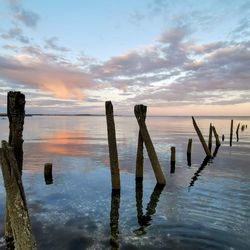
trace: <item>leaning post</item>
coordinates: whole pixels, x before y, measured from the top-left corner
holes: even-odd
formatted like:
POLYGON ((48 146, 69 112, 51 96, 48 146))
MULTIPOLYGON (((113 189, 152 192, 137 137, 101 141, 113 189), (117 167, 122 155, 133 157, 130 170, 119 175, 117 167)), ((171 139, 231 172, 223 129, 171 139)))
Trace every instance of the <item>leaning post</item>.
POLYGON ((145 121, 143 118, 143 110, 146 108, 142 107, 145 105, 135 105, 134 110, 135 115, 139 126, 140 128, 141 134, 147 150, 156 179, 158 184, 163 185, 167 184, 159 162, 158 158, 151 139, 145 123, 145 121))
POLYGON ((207 156, 212 157, 211 152, 208 147, 200 130, 193 116, 192 117, 193 124, 199 138, 205 152, 207 156))

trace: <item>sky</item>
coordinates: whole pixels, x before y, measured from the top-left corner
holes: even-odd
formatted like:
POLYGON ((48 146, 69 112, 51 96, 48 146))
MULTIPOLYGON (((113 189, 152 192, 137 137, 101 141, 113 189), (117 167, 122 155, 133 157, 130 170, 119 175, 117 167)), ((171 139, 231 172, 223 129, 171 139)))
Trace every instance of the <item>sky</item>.
POLYGON ((105 0, 52 0, 0 0, 0 112, 6 112, 6 97, 8 91, 20 91, 26 95, 26 113, 75 113, 104 114, 105 101, 112 100, 115 114, 129 115, 133 114, 134 105, 141 104, 147 105, 149 115, 250 115, 250 0, 208 0, 204 1, 190 0, 105 0))

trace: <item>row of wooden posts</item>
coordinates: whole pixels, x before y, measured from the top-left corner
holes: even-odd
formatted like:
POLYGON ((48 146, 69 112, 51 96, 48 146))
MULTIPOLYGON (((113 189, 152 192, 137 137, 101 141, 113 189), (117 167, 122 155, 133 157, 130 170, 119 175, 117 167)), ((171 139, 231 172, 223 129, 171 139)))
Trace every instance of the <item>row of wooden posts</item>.
MULTIPOLYGON (((2 141, 0 152, 1 165, 6 193, 5 227, 5 236, 7 247, 14 247, 18 250, 26 249, 31 250, 36 249, 36 242, 32 233, 28 210, 22 180, 23 152, 23 128, 25 113, 25 97, 22 93, 9 91, 7 98, 7 113, 9 121, 9 142, 2 141)), ((158 187, 166 185, 166 180, 162 170, 153 144, 146 125, 146 119, 147 107, 143 105, 136 105, 134 111, 139 127, 136 163, 136 180, 140 183, 143 179, 143 147, 145 145, 154 173, 158 187)), ((105 102, 110 163, 112 190, 112 194, 120 194, 120 176, 115 127, 113 111, 113 106, 111 101, 105 102)), ((206 154, 208 159, 212 157, 211 151, 212 143, 212 132, 216 140, 216 150, 221 145, 220 140, 215 127, 210 124, 209 133, 209 140, 207 144, 194 118, 192 117, 193 124, 206 154)), ((53 183, 52 172, 52 163, 46 163, 44 167, 44 176, 47 185, 53 183)), ((176 151, 175 147, 171 147, 171 173, 174 173, 175 169, 176 151)), ((189 138, 187 148, 187 161, 189 166, 191 166, 192 139, 189 138)), ((233 124, 232 119, 230 133, 230 146, 232 146, 233 124)), ((239 123, 236 130, 237 140, 239 140, 239 131, 240 125, 239 123)), ((247 128, 247 124, 240 127, 242 131, 247 128)), ((224 134, 221 139, 224 140, 224 134)))
MULTIPOLYGON (((137 146, 136 167, 136 179, 143 179, 143 145, 145 144, 146 148, 154 173, 156 180, 159 185, 166 185, 166 180, 162 170, 155 150, 145 122, 146 118, 147 106, 141 105, 135 105, 134 109, 134 113, 138 123, 139 127, 138 142, 137 146)), ((115 125, 113 111, 113 106, 111 101, 106 101, 105 105, 107 125, 108 139, 109 148, 110 164, 111 173, 112 189, 115 193, 115 191, 119 192, 120 188, 120 180, 119 165, 117 149, 116 138, 115 125)), ((208 145, 206 142, 193 116, 192 116, 193 125, 195 129, 208 159, 216 156, 218 149, 221 144, 220 139, 215 127, 211 123, 209 129, 209 134, 208 145), (212 138, 214 134, 216 142, 216 148, 213 154, 211 153, 212 145, 212 138)), ((170 168, 170 173, 175 173, 176 147, 171 147, 170 168)), ((192 139, 189 138, 187 148, 187 162, 188 166, 191 166, 192 139)), ((230 147, 232 146, 233 132, 233 120, 231 120, 230 133, 230 147)), ((239 131, 240 123, 239 123, 236 130, 237 142, 239 139, 239 131)), ((244 131, 247 127, 247 125, 242 125, 241 130, 244 131)), ((222 140, 223 142, 226 136, 222 135, 222 140)))

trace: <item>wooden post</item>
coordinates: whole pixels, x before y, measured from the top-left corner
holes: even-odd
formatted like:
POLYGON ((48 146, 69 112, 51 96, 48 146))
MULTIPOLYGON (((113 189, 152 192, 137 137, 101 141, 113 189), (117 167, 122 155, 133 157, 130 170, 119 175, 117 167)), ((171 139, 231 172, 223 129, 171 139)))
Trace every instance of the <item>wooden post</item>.
POLYGON ((152 142, 146 126, 145 121, 143 118, 143 110, 145 110, 144 105, 135 105, 134 110, 135 115, 140 128, 141 134, 147 150, 156 179, 159 184, 164 185, 166 184, 166 181, 163 173, 156 153, 152 142))
POLYGON ((210 152, 211 152, 212 146, 212 125, 210 122, 209 130, 209 134, 208 147, 210 152))
MULTIPOLYGON (((7 114, 9 121, 9 145, 13 147, 14 154, 16 159, 19 172, 20 175, 22 175, 23 159, 23 129, 25 114, 25 95, 20 92, 16 92, 10 91, 7 95, 7 114)), ((14 241, 11 225, 7 203, 7 199, 6 199, 5 222, 5 236, 6 244, 10 246, 14 244, 13 239, 14 241)))
POLYGON ((105 105, 106 111, 107 128, 108 138, 109 151, 110 161, 111 174, 112 188, 114 190, 120 190, 120 179, 119 166, 117 149, 116 138, 115 126, 113 114, 113 106, 111 101, 106 101, 105 105))
POLYGON ((239 133, 240 123, 238 123, 236 131, 237 143, 239 140, 239 133))
POLYGON ((211 152, 208 147, 200 130, 193 116, 192 117, 193 124, 199 138, 205 152, 207 156, 212 157, 211 152))
MULTIPOLYGON (((137 152, 136 165, 136 179, 143 179, 143 139, 141 134, 141 130, 139 131, 138 140, 137 152)), ((146 118, 147 106, 142 106, 142 113, 144 121, 145 121, 146 118)))
POLYGON ((233 132, 233 120, 231 120, 230 134, 230 148, 232 146, 232 142, 233 132))
POLYGON ((22 175, 23 155, 23 129, 25 114, 25 95, 20 92, 14 92, 10 91, 9 93, 8 91, 7 102, 7 113, 9 121, 9 145, 13 147, 14 152, 17 162, 19 171, 22 175))
POLYGON ((53 184, 53 180, 52 169, 52 163, 45 163, 44 168, 44 176, 45 182, 47 185, 52 184, 53 184))
POLYGON ((188 166, 191 166, 191 157, 192 143, 192 139, 190 139, 188 140, 187 151, 187 162, 188 166))
POLYGON ((219 147, 221 144, 221 142, 220 142, 218 134, 216 130, 215 126, 212 126, 212 128, 216 141, 216 147, 219 147))
POLYGON ((8 146, 7 141, 2 141, 2 148, 0 152, 1 156, 1 163, 5 189, 6 189, 7 205, 11 227, 14 239, 15 249, 20 250, 26 249, 31 250, 36 249, 36 243, 33 237, 31 227, 28 211, 27 207, 26 200, 21 177, 17 162, 15 156, 13 147, 8 146))
POLYGON ((170 173, 174 173, 175 171, 175 165, 176 155, 176 151, 175 147, 171 147, 171 160, 170 164, 171 168, 170 169, 170 173))
POLYGON ((119 249, 119 239, 118 241, 119 235, 119 216, 120 198, 120 193, 114 192, 114 190, 113 189, 111 196, 111 201, 110 220, 110 226, 111 236, 110 241, 111 249, 114 250, 119 249))
POLYGON ((224 141, 225 137, 223 133, 222 137, 222 141, 224 141))

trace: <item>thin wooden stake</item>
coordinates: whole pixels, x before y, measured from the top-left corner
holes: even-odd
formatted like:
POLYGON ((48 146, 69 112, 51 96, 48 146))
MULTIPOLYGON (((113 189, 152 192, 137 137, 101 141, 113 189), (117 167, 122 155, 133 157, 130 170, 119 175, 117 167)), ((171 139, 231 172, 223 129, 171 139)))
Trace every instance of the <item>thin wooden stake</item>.
POLYGON ((120 190, 120 179, 119 166, 117 149, 116 138, 115 126, 113 112, 113 106, 111 101, 106 101, 105 105, 106 111, 107 128, 108 138, 109 149, 110 163, 111 173, 112 189, 115 190, 120 190))
POLYGON ((143 118, 143 110, 145 110, 144 105, 135 105, 134 110, 135 115, 140 128, 141 134, 147 150, 156 179, 159 184, 164 185, 166 184, 166 181, 163 173, 156 153, 152 142, 148 131, 146 126, 145 121, 143 118))
POLYGON ((219 147, 221 144, 221 142, 220 142, 218 134, 216 130, 215 126, 212 126, 212 128, 216 141, 216 147, 219 147))
POLYGON ((209 134, 208 147, 210 152, 211 152, 212 146, 212 125, 210 122, 209 130, 209 134))
POLYGON ((233 120, 231 120, 230 134, 230 148, 232 145, 233 131, 233 120))
POLYGON ((193 116, 192 118, 193 124, 199 138, 205 152, 207 156, 212 157, 211 152, 208 147, 200 130, 193 116))
POLYGON ((192 143, 192 139, 190 139, 188 140, 187 151, 187 162, 188 166, 191 166, 191 157, 192 143))
MULTIPOLYGON (((136 179, 143 179, 143 147, 143 138, 140 130, 139 132, 138 139, 137 153, 136 164, 136 179)), ((146 117, 147 107, 148 106, 142 106, 142 116, 145 122, 146 117)))
POLYGON ((171 147, 171 160, 170 164, 171 166, 170 173, 174 173, 175 171, 175 165, 176 155, 176 151, 175 147, 171 147))

